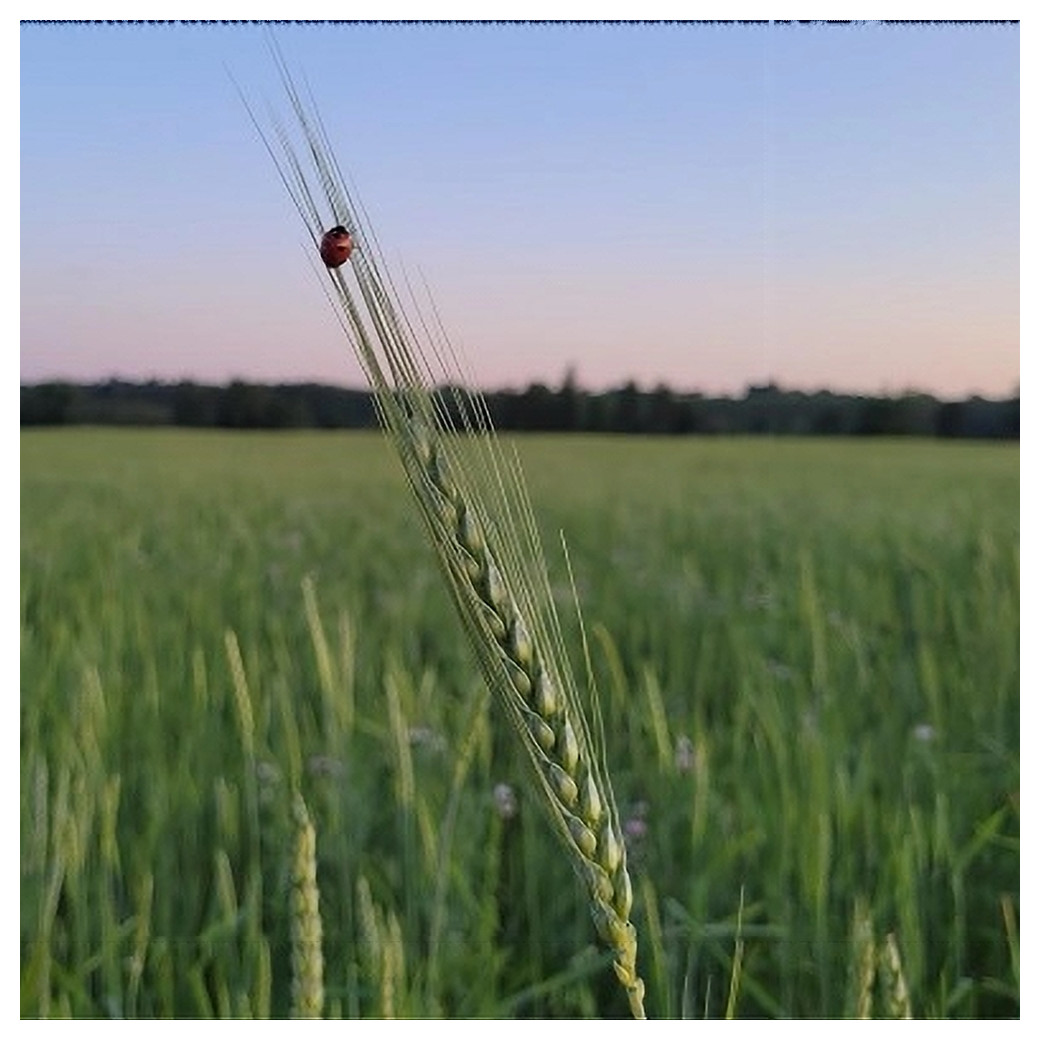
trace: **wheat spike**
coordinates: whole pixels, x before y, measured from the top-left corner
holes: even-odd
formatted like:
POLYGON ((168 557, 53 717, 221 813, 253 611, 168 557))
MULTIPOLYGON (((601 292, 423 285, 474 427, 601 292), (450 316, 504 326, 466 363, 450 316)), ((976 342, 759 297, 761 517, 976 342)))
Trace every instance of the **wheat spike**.
POLYGON ((591 701, 596 730, 589 725, 561 634, 539 539, 518 460, 505 455, 496 439, 483 397, 471 389, 438 320, 428 324, 419 313, 411 320, 384 268, 377 241, 345 187, 313 103, 306 104, 279 54, 275 54, 313 172, 306 172, 288 133, 275 124, 280 154, 257 127, 317 247, 325 229, 336 225, 347 230, 355 246, 349 263, 327 270, 338 316, 371 385, 382 424, 400 457, 448 586, 492 694, 509 719, 525 751, 543 804, 588 891, 595 929, 614 955, 614 968, 635 1017, 644 1018, 643 985, 636 967, 636 932, 631 920, 632 891, 620 821, 607 770, 594 688, 591 701))
POLYGON ((909 993, 895 934, 890 932, 886 936, 882 949, 878 951, 879 970, 883 1003, 886 1018, 910 1020, 912 1015, 909 993))
POLYGON ((292 1006, 291 1017, 295 1019, 321 1019, 324 1001, 322 942, 322 928, 316 872, 316 838, 314 828, 302 797, 298 793, 294 799, 293 814, 296 829, 295 848, 292 870, 291 915, 292 1006))
POLYGON ((636 971, 636 935, 630 920, 632 893, 618 818, 579 704, 566 696, 553 659, 543 657, 503 576, 482 529, 434 443, 427 436, 415 435, 415 447, 425 477, 416 490, 429 523, 436 527, 435 544, 450 576, 449 582, 491 688, 497 694, 529 756, 556 827, 587 884, 597 931, 615 953, 614 968, 630 999, 634 1015, 643 1018, 643 984, 636 971))

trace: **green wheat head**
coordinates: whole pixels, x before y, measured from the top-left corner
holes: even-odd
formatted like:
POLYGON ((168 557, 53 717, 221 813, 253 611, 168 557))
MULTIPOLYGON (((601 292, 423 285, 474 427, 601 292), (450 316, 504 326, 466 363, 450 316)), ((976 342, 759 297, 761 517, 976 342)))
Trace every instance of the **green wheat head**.
POLYGON ((291 884, 292 1007, 292 1017, 302 1019, 318 1019, 322 1017, 324 998, 322 942, 322 928, 316 872, 316 839, 314 827, 305 803, 300 795, 296 794, 293 805, 293 818, 296 832, 291 884))
POLYGON ((317 248, 324 230, 342 224, 353 238, 354 251, 348 264, 328 271, 327 293, 373 390, 381 422, 400 459, 446 581, 489 688, 524 749, 540 799, 588 893, 596 931, 613 953, 615 973, 627 994, 633 1015, 642 1019, 644 985, 636 968, 636 933, 631 921, 632 891, 619 815, 606 767, 598 703, 590 677, 589 709, 596 726, 590 725, 561 634, 540 542, 518 459, 505 453, 495 435, 483 396, 470 388, 438 319, 427 324, 416 306, 406 309, 387 273, 376 238, 347 190, 313 103, 305 102, 280 57, 276 56, 297 124, 297 139, 276 122, 273 143, 258 129, 317 248))

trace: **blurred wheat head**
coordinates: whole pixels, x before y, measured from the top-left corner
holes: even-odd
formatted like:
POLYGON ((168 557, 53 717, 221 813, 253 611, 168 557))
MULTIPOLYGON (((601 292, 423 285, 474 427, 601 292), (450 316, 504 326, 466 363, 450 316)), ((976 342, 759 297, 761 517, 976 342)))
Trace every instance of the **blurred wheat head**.
POLYGON ((606 766, 602 725, 591 669, 587 668, 588 694, 584 701, 570 664, 552 595, 547 569, 519 460, 499 444, 483 397, 469 383, 431 302, 428 321, 407 284, 409 307, 397 292, 366 214, 347 189, 313 98, 300 91, 280 54, 275 55, 295 120, 292 132, 272 115, 273 136, 252 119, 318 251, 324 231, 337 225, 349 232, 354 247, 348 264, 319 271, 340 322, 372 388, 381 423, 402 464, 447 585, 491 693, 525 751, 535 791, 587 891, 596 930, 613 955, 613 966, 635 1017, 644 1018, 644 986, 636 967, 636 931, 631 921, 632 893, 621 823, 606 766))
POLYGON ((296 836, 292 870, 292 882, 290 915, 292 952, 292 1018, 317 1019, 322 1017, 324 999, 321 919, 316 871, 316 835, 306 804, 298 793, 294 798, 293 813, 296 836))

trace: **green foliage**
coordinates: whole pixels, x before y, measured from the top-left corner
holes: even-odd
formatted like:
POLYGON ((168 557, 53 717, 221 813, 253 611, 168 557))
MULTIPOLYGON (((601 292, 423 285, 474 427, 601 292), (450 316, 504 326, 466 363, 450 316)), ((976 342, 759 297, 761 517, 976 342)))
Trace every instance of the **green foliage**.
MULTIPOLYGON (((292 1005, 292 906, 296 792, 305 799, 315 831, 327 1016, 624 1016, 625 1002, 595 941, 581 885, 523 784, 523 765, 500 725, 489 725, 483 685, 387 445, 373 434, 224 434, 77 430, 22 433, 21 589, 21 975, 23 1016, 287 1017, 292 1005)), ((627 833, 650 1015, 838 1017, 864 1005, 863 923, 868 920, 879 949, 894 935, 908 1001, 916 1017, 1014 1016, 1018 1013, 1019 823, 1018 447, 914 443, 529 437, 518 441, 569 637, 581 648, 557 532, 564 529, 599 683, 609 764, 627 833)))

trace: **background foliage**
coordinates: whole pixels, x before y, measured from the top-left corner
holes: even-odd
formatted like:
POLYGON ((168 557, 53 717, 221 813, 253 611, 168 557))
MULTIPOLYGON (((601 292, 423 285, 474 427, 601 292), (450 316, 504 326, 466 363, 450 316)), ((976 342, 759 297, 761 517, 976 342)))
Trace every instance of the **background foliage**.
MULTIPOLYGON (((284 1016, 289 1012, 293 794, 302 793, 316 828, 327 1016, 615 1016, 625 1003, 594 937, 580 887, 526 789, 510 735, 491 710, 399 472, 380 436, 364 433, 226 433, 79 429, 23 431, 21 491, 21 953, 23 1016, 284 1016)), ((855 1011, 857 934, 896 935, 915 1016, 1013 1016, 1018 1013, 1019 779, 1018 446, 927 441, 523 436, 517 441, 576 654, 581 648, 557 532, 565 532, 603 703, 609 763, 626 824, 650 1016, 736 1016, 817 1017, 855 1011)))

